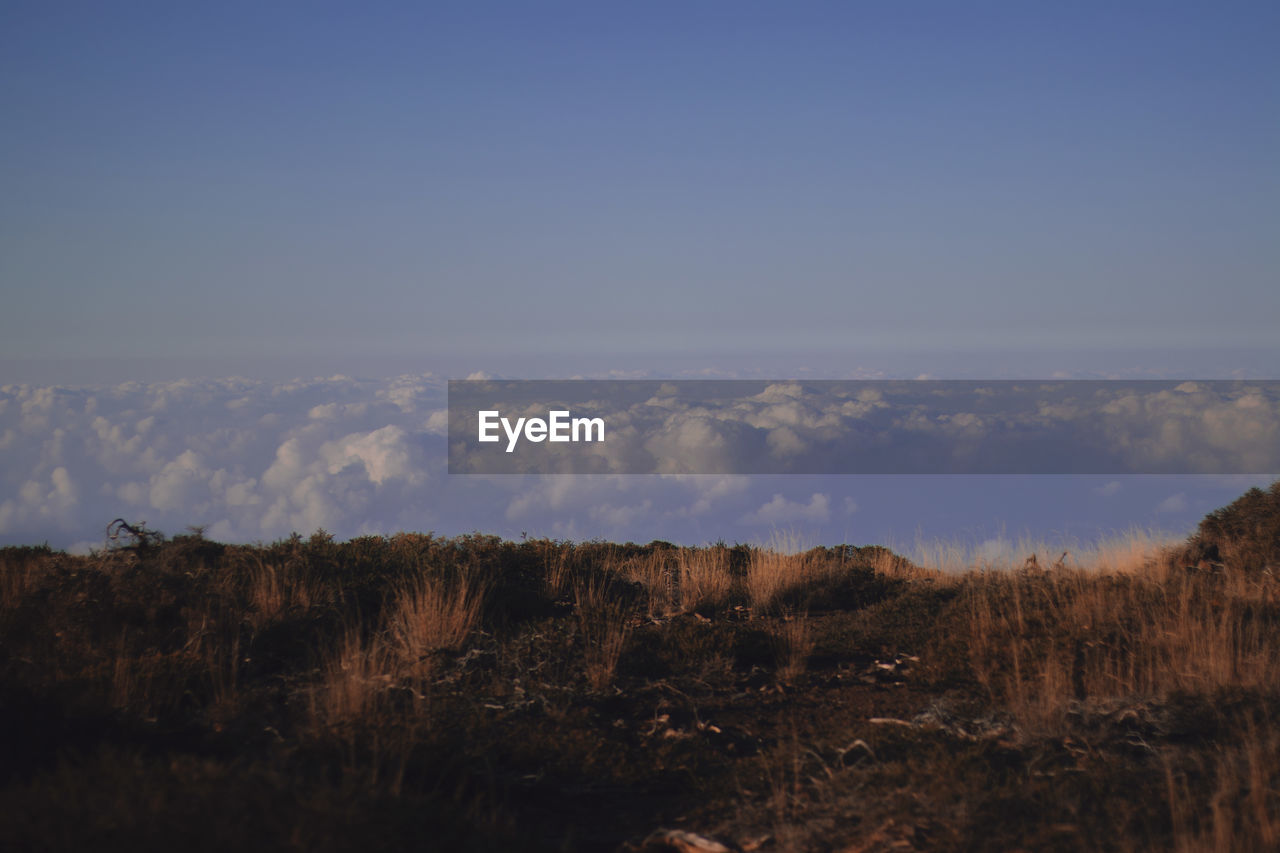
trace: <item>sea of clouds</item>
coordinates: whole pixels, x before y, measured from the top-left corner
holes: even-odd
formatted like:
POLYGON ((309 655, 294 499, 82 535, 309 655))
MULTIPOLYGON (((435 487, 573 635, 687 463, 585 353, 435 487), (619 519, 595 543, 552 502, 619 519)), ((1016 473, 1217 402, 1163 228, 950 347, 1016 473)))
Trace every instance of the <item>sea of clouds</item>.
POLYGON ((475 381, 450 384, 450 470, 455 473, 823 474, 1251 474, 1280 470, 1280 383, 1263 381, 945 381, 939 380, 770 382, 760 380, 677 382, 673 381, 475 381), (555 408, 562 412, 564 432, 559 442, 521 440, 520 422, 543 423, 555 408), (594 418, 608 429, 608 441, 571 442, 568 421, 594 418), (490 412, 492 430, 487 444, 476 441, 482 409, 490 412))
MULTIPOLYGON (((971 530, 997 513, 1006 524, 1033 525, 1047 518, 1054 529, 1162 521, 1183 528, 1246 486, 1269 478, 1084 478, 1067 481, 994 480, 720 475, 448 476, 446 379, 429 373, 374 380, 341 376, 288 381, 220 379, 71 386, 5 385, 0 394, 0 544, 48 543, 80 550, 102 546, 105 527, 116 516, 173 534, 195 525, 221 541, 263 541, 324 529, 340 537, 411 530, 649 541, 763 541, 780 529, 794 529, 815 540, 882 541, 886 533, 922 525, 947 535, 971 530)), ((1212 446, 1226 428, 1277 439, 1280 403, 1250 395, 1207 410, 1191 385, 1174 398, 1126 403, 1149 424, 1150 406, 1184 407, 1176 434, 1153 437, 1192 453, 1197 442, 1212 446)), ((773 430, 778 447, 811 441, 841 426, 827 412, 807 410, 789 389, 775 389, 753 425, 773 430)), ((708 427, 706 411, 672 411, 669 437, 679 449, 708 427)), ((965 421, 964 430, 979 429, 981 421, 965 421)))

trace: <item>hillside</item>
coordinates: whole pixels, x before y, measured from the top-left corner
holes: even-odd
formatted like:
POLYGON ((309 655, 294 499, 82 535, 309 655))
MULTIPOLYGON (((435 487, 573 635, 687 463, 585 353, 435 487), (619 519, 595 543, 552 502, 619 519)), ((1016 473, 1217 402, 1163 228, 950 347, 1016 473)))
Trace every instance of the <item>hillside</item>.
POLYGON ((877 547, 839 546, 790 555, 741 545, 699 548, 400 534, 336 542, 322 532, 261 546, 222 545, 192 533, 171 538, 116 524, 116 546, 84 558, 37 547, 0 550, 0 834, 21 849, 224 849, 657 850, 712 842, 744 850, 1267 850, 1280 843, 1280 562, 1276 549, 1280 483, 1212 514, 1185 546, 1079 563, 1068 555, 947 575, 877 547))

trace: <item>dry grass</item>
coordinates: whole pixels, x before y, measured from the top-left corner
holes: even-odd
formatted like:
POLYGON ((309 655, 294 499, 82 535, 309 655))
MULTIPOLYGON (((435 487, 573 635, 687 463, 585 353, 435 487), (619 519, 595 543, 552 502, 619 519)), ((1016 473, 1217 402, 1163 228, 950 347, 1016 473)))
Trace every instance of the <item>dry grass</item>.
POLYGON ((888 548, 880 548, 871 559, 871 567, 877 575, 887 578, 911 582, 926 581, 936 582, 947 579, 945 573, 938 568, 914 562, 901 557, 888 548))
POLYGON ((646 594, 648 615, 655 617, 667 616, 677 611, 676 600, 675 577, 665 548, 648 554, 632 557, 621 562, 611 559, 606 562, 606 569, 622 578, 638 583, 644 588, 646 594))
POLYGON ((120 710, 153 707, 155 698, 153 685, 155 670, 154 660, 145 659, 130 653, 128 631, 122 631, 110 668, 110 684, 108 698, 111 707, 120 710))
POLYGON ((1270 850, 1280 846, 1280 733, 1273 710, 1280 695, 1280 578, 1219 558, 1166 549, 1159 535, 1135 532, 1087 547, 998 541, 974 547, 937 546, 919 567, 875 547, 801 548, 785 540, 764 548, 502 541, 492 537, 294 538, 267 546, 219 546, 194 537, 91 559, 27 548, 0 554, 0 662, 5 726, 16 733, 12 781, 0 791, 0 834, 31 850, 54 828, 73 850, 106 843, 68 815, 86 811, 103 827, 119 824, 111 806, 59 799, 30 782, 51 768, 82 779, 78 749, 122 744, 156 759, 118 778, 145 808, 115 846, 231 829, 225 847, 251 847, 271 826, 313 826, 316 839, 342 829, 357 812, 368 821, 334 849, 411 846, 425 836, 460 849, 515 849, 539 826, 544 849, 614 848, 685 812, 690 829, 722 832, 741 846, 771 828, 775 849, 971 849, 1270 850), (240 794, 212 784, 177 809, 171 772, 190 756, 234 775, 240 794), (287 799, 301 780, 322 798, 306 815, 287 799), (504 846, 485 833, 497 823, 514 828, 504 846))
POLYGON ((374 638, 366 638, 358 626, 348 626, 335 646, 325 656, 321 665, 321 680, 310 692, 310 711, 313 722, 322 727, 376 720, 385 703, 388 690, 392 685, 393 659, 388 649, 374 638))
POLYGON ((422 578, 402 583, 395 592, 394 602, 388 610, 387 631, 391 646, 400 662, 419 674, 424 667, 429 668, 431 656, 438 651, 459 649, 480 623, 488 587, 483 580, 470 575, 451 585, 438 578, 422 578))
POLYGON ((560 598, 569 594, 572 578, 572 548, 557 545, 550 542, 542 542, 543 552, 543 564, 546 591, 553 598, 560 598))
POLYGON ((788 553, 770 548, 753 550, 747 567, 746 588, 753 609, 762 614, 778 607, 780 598, 792 591, 818 587, 835 580, 841 575, 845 567, 839 562, 817 555, 813 552, 797 553, 788 553))
POLYGON ((790 553, 775 547, 753 549, 747 568, 746 589, 753 608, 762 612, 774 606, 780 596, 788 590, 814 582, 818 573, 824 573, 830 567, 826 564, 817 565, 804 553, 790 553))
POLYGON ((776 673, 780 681, 789 684, 805 672, 809 659, 814 647, 813 634, 808 614, 787 614, 774 628, 776 673))
POLYGON ((250 612, 248 617, 254 628, 258 630, 292 613, 305 613, 314 606, 331 601, 332 597, 326 589, 309 576, 304 564, 293 561, 267 561, 255 555, 255 564, 248 576, 246 596, 250 612))
POLYGON ((1268 691, 1280 689, 1280 641, 1264 612, 1274 613, 1280 602, 1280 579, 1231 573, 1215 576, 1189 573, 1172 565, 1173 555, 1156 541, 1144 549, 1132 542, 1101 549, 1097 564, 1075 569, 975 573, 965 577, 963 589, 967 616, 963 626, 975 675, 994 697, 1003 699, 1021 718, 1042 727, 1056 726, 1073 702, 1129 696, 1167 696, 1175 691, 1210 692, 1228 685, 1268 691))
POLYGON ((1176 852, 1181 853, 1264 853, 1280 848, 1280 733, 1270 721, 1262 727, 1253 724, 1236 744, 1222 750, 1206 773, 1214 783, 1207 804, 1193 793, 1189 773, 1177 771, 1166 763, 1165 772, 1166 793, 1176 852))
POLYGON ((32 549, 27 553, 10 548, 0 559, 0 610, 9 610, 15 608, 28 592, 38 586, 42 578, 47 572, 51 563, 39 549, 32 549))
POLYGON ((620 656, 630 635, 629 610, 613 592, 611 583, 606 575, 576 579, 574 588, 575 606, 584 647, 585 668, 589 684, 596 690, 603 690, 612 683, 620 656))
POLYGON ((682 548, 678 554, 677 572, 679 578, 681 610, 688 613, 704 608, 720 608, 727 604, 733 591, 734 579, 730 572, 728 553, 725 548, 710 548, 704 549, 682 548))
MULTIPOLYGON (((954 576, 972 572, 1011 571, 1026 568, 1053 569, 1081 569, 1094 572, 1126 573, 1147 572, 1164 551, 1177 545, 1183 540, 1172 533, 1135 528, 1125 532, 1107 536, 1093 542, 1066 540, 1052 542, 1023 537, 1012 539, 1001 535, 978 542, 920 539, 903 552, 911 554, 911 561, 931 575, 954 576)), ((886 574, 890 573, 892 560, 886 557, 886 574)))

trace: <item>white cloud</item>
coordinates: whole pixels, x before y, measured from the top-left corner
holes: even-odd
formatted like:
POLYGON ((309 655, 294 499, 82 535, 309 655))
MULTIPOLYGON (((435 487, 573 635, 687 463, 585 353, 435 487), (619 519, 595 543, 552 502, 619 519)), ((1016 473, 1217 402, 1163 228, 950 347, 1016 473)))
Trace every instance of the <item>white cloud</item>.
POLYGON ((644 449, 659 461, 657 467, 659 473, 675 474, 704 472, 732 466, 733 456, 729 440, 721 431, 720 424, 713 419, 699 416, 685 417, 673 416, 649 439, 645 442, 644 449))
POLYGON ((766 441, 771 451, 775 456, 782 457, 797 455, 809 449, 807 443, 798 436, 795 431, 788 427, 780 427, 770 431, 766 441))
POLYGON ((814 493, 807 504, 787 500, 778 492, 772 499, 754 511, 742 517, 741 522, 747 524, 780 524, 794 522, 823 523, 830 519, 830 497, 823 493, 814 493))
POLYGON ((274 491, 286 491, 304 475, 306 469, 301 442, 296 438, 289 438, 277 448, 274 460, 261 477, 263 485, 274 491))
POLYGON ((37 524, 53 524, 64 529, 72 523, 75 511, 79 503, 79 489, 67 468, 59 466, 48 472, 47 476, 38 476, 23 482, 17 491, 17 499, 7 499, 0 503, 0 533, 18 532, 24 525, 37 524))
POLYGON ((448 431, 448 409, 438 409, 431 412, 426 421, 424 427, 425 431, 431 434, 441 436, 446 436, 448 431))
POLYGON ((697 491, 697 497, 688 508, 688 513, 695 516, 707 514, 717 505, 722 503, 727 499, 746 494, 750 487, 750 478, 745 476, 691 476, 684 479, 693 483, 697 491))
POLYGON ((152 507, 162 511, 171 511, 198 507, 198 499, 207 497, 209 473, 198 453, 187 450, 168 463, 155 475, 151 478, 149 500, 152 507))
MULTIPOLYGON (((1091 428, 1130 458, 1160 460, 1230 458, 1240 434, 1264 446, 1280 446, 1276 401, 1254 392, 1225 397, 1203 382, 1157 393, 1119 394, 1106 411, 1080 400, 1050 400, 1013 418, 982 410, 953 410, 945 420, 930 398, 905 399, 873 387, 819 401, 798 393, 797 383, 774 383, 754 400, 695 404, 670 390, 609 420, 609 441, 585 449, 606 473, 588 477, 446 477, 447 416, 444 380, 416 374, 378 381, 334 377, 273 383, 238 379, 157 383, 130 382, 85 389, 9 385, 0 390, 0 531, 4 542, 52 541, 55 545, 97 540, 107 521, 121 515, 171 533, 201 523, 216 537, 244 542, 325 528, 340 536, 398 529, 605 536, 644 541, 655 538, 713 541, 734 531, 734 525, 825 525, 837 537, 855 512, 860 526, 881 525, 880 500, 847 493, 830 479, 774 479, 741 475, 689 475, 688 470, 731 470, 829 453, 872 453, 885 437, 906 435, 924 442, 974 438, 972 447, 1006 451, 1005 437, 1046 422, 1075 436, 1091 428), (616 475, 647 451, 659 455, 667 475, 635 477, 616 475)), ((1179 484, 1161 505, 1161 513, 1180 513, 1201 502, 1202 494, 1179 484)), ((1106 508, 1140 502, 1143 520, 1164 495, 1131 487, 1106 508)), ((1082 487, 1082 495, 1119 496, 1120 479, 1082 487)))
POLYGON ((589 516, 595 521, 603 525, 609 530, 624 530, 630 525, 641 519, 651 515, 653 507, 653 500, 645 499, 638 504, 618 506, 607 504, 598 505, 589 509, 589 516))
POLYGON ((370 481, 378 485, 392 478, 416 479, 421 474, 411 466, 409 451, 406 444, 407 432, 398 426, 390 425, 366 434, 352 433, 335 442, 329 442, 321 446, 319 455, 327 462, 329 474, 335 474, 355 462, 363 466, 370 481))

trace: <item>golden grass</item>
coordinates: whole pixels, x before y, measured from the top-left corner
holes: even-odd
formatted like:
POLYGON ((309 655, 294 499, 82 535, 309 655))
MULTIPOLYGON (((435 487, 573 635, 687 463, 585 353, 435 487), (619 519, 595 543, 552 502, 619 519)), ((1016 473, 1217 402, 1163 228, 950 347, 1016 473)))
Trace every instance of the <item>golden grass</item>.
POLYGON ((772 547, 753 549, 747 566, 746 589, 753 608, 762 612, 772 607, 780 595, 786 590, 809 583, 814 579, 815 566, 804 554, 786 553, 772 547))
POLYGON ((311 607, 330 601, 328 591, 310 577, 304 565, 294 562, 269 562, 255 556, 255 564, 249 573, 245 594, 249 608, 248 618, 253 627, 257 630, 292 613, 307 612, 311 607))
POLYGON ((746 590, 753 609, 759 612, 765 612, 775 607, 781 595, 791 590, 821 584, 838 576, 844 569, 843 564, 811 551, 796 553, 785 543, 775 544, 766 547, 753 549, 747 566, 746 590))
POLYGON ((645 589, 647 601, 648 614, 652 617, 663 617, 676 612, 676 601, 675 578, 665 550, 656 550, 646 555, 633 557, 619 563, 613 559, 606 560, 605 571, 639 584, 645 589))
MULTIPOLYGON (((596 771, 615 754, 590 743, 618 744, 612 721, 647 713, 658 690, 705 712, 753 687, 758 662, 804 703, 830 697, 826 668, 889 652, 911 654, 904 718, 938 686, 961 698, 958 715, 999 718, 1005 742, 986 776, 986 753, 966 738, 954 764, 909 721, 881 734, 860 729, 855 715, 800 714, 804 746, 793 717, 790 743, 765 750, 756 792, 776 814, 778 845, 798 849, 866 783, 890 796, 955 796, 954 811, 991 805, 976 782, 991 781, 991 797, 1015 799, 1048 777, 1030 771, 1069 739, 1090 751, 1071 772, 1090 772, 1122 806, 1081 823, 1120 849, 1141 849, 1144 838, 1175 850, 1268 850, 1280 847, 1280 727, 1266 710, 1280 691, 1280 578, 1225 560, 1194 566, 1158 534, 1136 531, 1089 545, 1053 546, 1028 540, 918 549, 915 566, 884 550, 802 550, 786 539, 749 551, 743 574, 729 572, 730 549, 531 543, 505 563, 507 548, 478 537, 453 543, 423 535, 361 540, 338 549, 319 544, 227 549, 221 563, 184 569, 182 550, 91 559, 10 551, 0 565, 0 605, 21 617, 2 620, 13 678, 36 695, 60 696, 66 685, 86 685, 86 708, 151 725, 168 718, 217 731, 230 724, 271 731, 285 746, 338 763, 344 791, 380 786, 393 793, 432 775, 438 749, 448 754, 464 713, 495 745, 466 770, 478 779, 511 751, 575 763, 579 746, 596 771), (713 619, 663 618, 638 630, 658 651, 619 673, 620 658, 645 610, 664 617, 704 609, 713 619), (614 693, 620 715, 576 715, 584 683, 614 693), (880 755, 903 759, 845 761, 840 748, 870 737, 880 755), (760 622, 745 626, 717 611, 747 599, 760 622), (524 724, 519 709, 540 701, 554 725, 524 724), (979 774, 955 789, 939 783, 951 767, 979 774), (1026 773, 1005 766, 1005 747, 1026 757, 1026 773), (382 601, 378 623, 358 622, 369 601, 382 601), (501 610, 524 595, 539 597, 534 608, 501 610), (1148 787, 1128 792, 1136 766, 1148 787), (473 645, 482 655, 450 659, 473 645), (1151 820, 1128 820, 1140 808, 1151 820), (606 737, 589 728, 604 720, 606 737)), ((785 742, 785 706, 769 699, 758 708, 785 742)), ((708 726, 671 728, 682 738, 725 734, 708 726)), ((868 839, 890 843, 867 811, 868 839)), ((643 746, 628 756, 638 762, 656 752, 643 746)))
POLYGON ((1216 576, 1192 572, 1176 565, 1174 554, 1155 541, 1143 548, 1141 540, 1098 548, 1095 564, 1069 569, 976 572, 962 578, 966 617, 963 626, 975 677, 997 698, 1003 699, 1024 720, 1046 727, 1058 724, 1072 702, 1127 697, 1166 696, 1176 691, 1208 692, 1228 685, 1272 691, 1280 689, 1280 641, 1260 611, 1280 605, 1280 579, 1229 572, 1216 576))
POLYGON ((619 659, 631 632, 628 609, 614 593, 611 582, 606 575, 577 579, 574 586, 575 608, 584 645, 585 670, 589 684, 596 690, 603 690, 612 683, 619 659))
POLYGON ((376 720, 392 681, 393 659, 386 646, 375 638, 365 638, 358 626, 348 626, 336 644, 325 656, 321 665, 321 681, 310 691, 310 708, 312 720, 320 726, 334 726, 366 720, 376 720))
POLYGON ((572 551, 570 546, 564 546, 546 541, 543 545, 544 574, 546 590, 552 598, 561 598, 569 593, 572 577, 572 551))
POLYGON ((337 644, 322 657, 319 682, 310 690, 311 721, 322 728, 383 719, 394 687, 417 694, 414 687, 433 672, 435 653, 460 649, 479 626, 489 585, 477 576, 466 576, 451 584, 439 578, 420 577, 399 583, 387 608, 383 630, 366 635, 358 625, 347 626, 337 644))
POLYGON ((438 651, 459 649, 480 622, 487 590, 485 582, 473 575, 451 584, 437 578, 420 578, 402 583, 397 590, 387 618, 387 632, 391 647, 401 663, 418 672, 429 666, 431 654, 438 651))
POLYGON ((733 591, 734 580, 729 568, 729 555, 725 548, 709 548, 703 549, 683 548, 678 552, 676 572, 679 578, 681 611, 690 612, 706 607, 719 608, 727 604, 733 591))
POLYGON ((1106 536, 1093 542, 1073 540, 1045 541, 1026 536, 1013 539, 1001 535, 977 542, 938 539, 934 540, 919 539, 910 547, 892 549, 909 555, 912 562, 931 574, 958 575, 969 572, 1006 571, 1026 568, 1053 569, 1082 569, 1095 572, 1129 573, 1148 572, 1164 551, 1184 542, 1183 538, 1172 533, 1138 528, 1106 536))
POLYGON ((944 573, 940 570, 933 567, 917 564, 901 557, 888 548, 882 548, 871 558, 871 566, 875 573, 884 577, 912 582, 923 581, 938 581, 944 579, 944 573))

